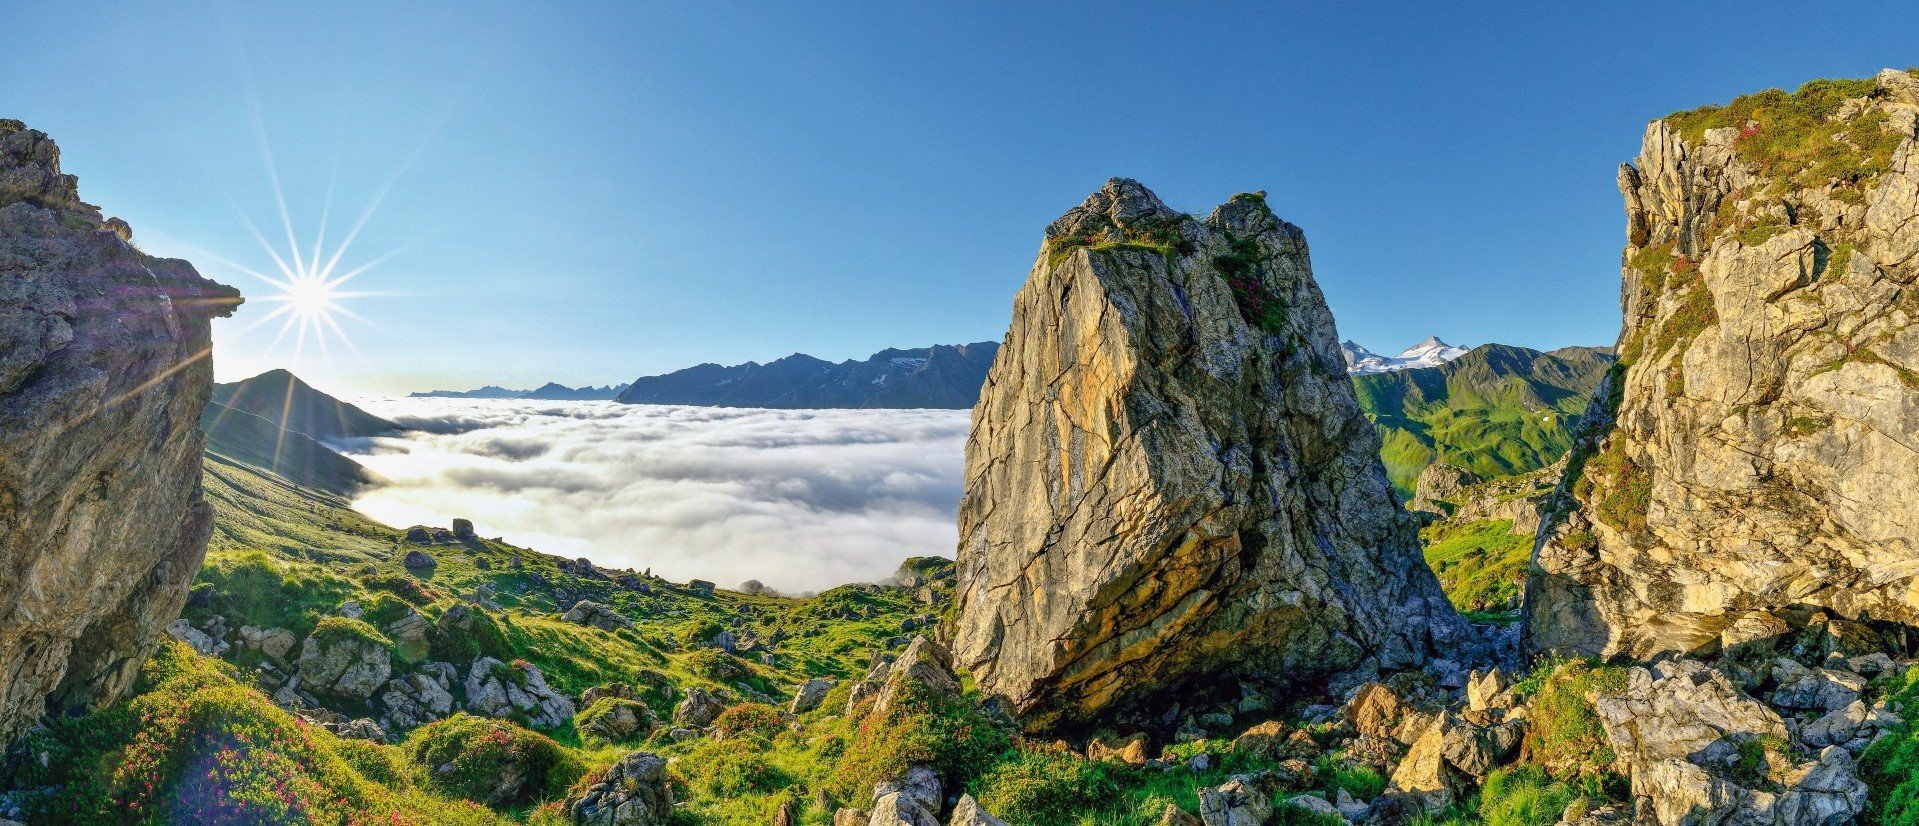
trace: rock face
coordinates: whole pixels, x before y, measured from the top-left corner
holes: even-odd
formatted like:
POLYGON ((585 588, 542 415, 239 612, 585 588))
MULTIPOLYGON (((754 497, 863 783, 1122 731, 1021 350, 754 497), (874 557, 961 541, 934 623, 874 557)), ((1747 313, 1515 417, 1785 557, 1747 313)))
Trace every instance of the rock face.
POLYGON ((674 800, 667 778, 667 761, 656 755, 644 752, 632 752, 621 758, 575 797, 569 797, 562 806, 577 826, 663 826, 671 820, 674 809, 674 800))
POLYGON ((1889 69, 1876 81, 1823 81, 1790 95, 1756 96, 1650 123, 1637 162, 1619 170, 1627 212, 1620 370, 1595 401, 1563 486, 1562 516, 1542 527, 1528 592, 1531 648, 1644 658, 1663 652, 1714 652, 1727 628, 1789 608, 1820 608, 1846 619, 1919 624, 1919 499, 1911 496, 1919 468, 1919 223, 1919 156, 1911 75, 1889 69), (1773 147, 1829 145, 1817 166, 1773 147))
POLYGON ((1422 560, 1414 522, 1395 502, 1378 459, 1379 439, 1356 403, 1329 312, 1311 273, 1303 233, 1272 215, 1262 195, 1239 195, 1202 220, 1176 212, 1135 181, 1115 179, 1048 228, 1045 248, 1015 302, 1012 325, 974 415, 960 519, 955 657, 986 692, 1007 697, 1031 729, 1090 723, 1107 714, 1206 685, 1283 680, 1303 684, 1354 669, 1408 667, 1456 641, 1464 628, 1422 560))
POLYGON ((7 742, 43 715, 95 708, 122 697, 183 606, 213 525, 201 491, 202 436, 197 424, 211 392, 210 320, 239 304, 238 292, 200 277, 188 262, 150 257, 131 246, 128 225, 79 200, 76 179, 60 171, 58 149, 47 136, 12 120, 0 120, 0 525, 0 682, 0 742, 7 742))

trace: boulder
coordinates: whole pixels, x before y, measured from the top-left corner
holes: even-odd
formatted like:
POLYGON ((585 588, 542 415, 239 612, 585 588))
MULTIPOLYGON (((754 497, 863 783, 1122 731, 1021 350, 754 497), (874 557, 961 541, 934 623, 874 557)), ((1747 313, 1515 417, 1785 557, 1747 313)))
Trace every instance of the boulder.
POLYGON ((467 710, 477 715, 500 718, 519 715, 535 726, 556 727, 570 720, 576 711, 573 701, 549 687, 539 669, 529 663, 519 662, 509 665, 491 657, 481 656, 472 665, 464 681, 467 710))
POLYGON ((1087 760, 1098 761, 1112 761, 1134 766, 1143 766, 1148 762, 1146 734, 1136 733, 1128 737, 1110 743, 1100 738, 1095 738, 1088 743, 1086 754, 1087 760))
POLYGON ((827 678, 814 678, 799 686, 795 691, 795 695, 790 708, 791 713, 798 714, 808 712, 819 707, 827 694, 837 685, 837 681, 827 678))
POLYGON ((173 620, 166 628, 167 634, 185 643, 201 656, 216 657, 226 652, 231 647, 228 643, 215 639, 202 631, 193 627, 185 618, 173 620))
POLYGON ((609 606, 589 600, 580 600, 562 615, 562 620, 570 623, 599 628, 610 632, 633 627, 633 621, 609 606))
POLYGON ((1441 811, 1453 805, 1466 788, 1463 779, 1446 757, 1447 727, 1435 720, 1414 742, 1391 776, 1387 791, 1412 800, 1429 812, 1441 811))
POLYGON ((452 531, 455 538, 464 541, 474 541, 478 539, 473 523, 469 519, 455 518, 452 522, 452 531))
POLYGON ((386 625, 382 630, 394 641, 396 652, 404 661, 419 661, 428 654, 430 622, 415 610, 409 608, 406 615, 386 625))
POLYGON ((596 686, 590 687, 583 692, 579 701, 582 706, 588 706, 600 699, 609 697, 636 701, 640 698, 633 686, 625 683, 609 682, 596 686))
POLYGON ((668 778, 666 759, 647 752, 632 752, 622 757, 598 777, 587 783, 581 791, 565 800, 563 807, 575 826, 666 826, 672 819, 675 804, 668 778))
POLYGON ((1310 768, 1304 777, 1295 771, 1267 771, 1233 776, 1225 783, 1217 787, 1203 787, 1199 789, 1200 819, 1205 826, 1264 826, 1290 794, 1310 784, 1310 768))
POLYGON ((1771 709, 1739 691, 1723 674, 1696 660, 1678 660, 1631 669, 1623 693, 1595 698, 1594 709, 1616 754, 1627 767, 1649 766, 1659 761, 1701 759, 1726 755, 1732 741, 1765 738, 1783 741, 1789 736, 1783 720, 1771 709))
POLYGON ((384 709, 383 724, 397 731, 403 731, 444 718, 452 712, 454 700, 451 690, 456 676, 454 667, 446 663, 427 663, 419 671, 389 681, 379 697, 380 706, 384 709))
POLYGON ((1804 667, 1792 659, 1781 657, 1773 661, 1770 678, 1778 685, 1771 695, 1771 705, 1788 709, 1828 712, 1841 709, 1857 701, 1867 682, 1856 674, 1825 668, 1812 669, 1804 667))
POLYGON ((1397 504, 1379 460, 1379 437, 1357 403, 1327 306, 1312 276, 1303 232, 1272 214, 1263 195, 1240 194, 1202 220, 1171 209, 1137 182, 1115 178, 1048 228, 1046 247, 1014 303, 1012 323, 980 399, 966 452, 953 633, 956 661, 987 694, 1007 697, 1029 730, 1099 724, 1129 710, 1151 715, 1199 687, 1271 684, 1280 691, 1362 667, 1405 670, 1462 644, 1467 630, 1424 563, 1416 523, 1397 504))
POLYGON ((972 795, 964 794, 957 803, 948 822, 948 826, 1007 826, 1006 822, 982 810, 972 795))
POLYGON ((306 637, 296 664, 303 688, 314 693, 361 699, 370 698, 388 679, 391 673, 391 652, 379 642, 354 636, 343 635, 322 640, 320 633, 306 637))
POLYGON ((704 688, 695 687, 688 690, 686 696, 675 708, 672 720, 678 725, 696 728, 702 728, 712 723, 726 707, 725 703, 704 688))
POLYGON ((1515 702, 1512 690, 1512 681, 1507 673, 1497 668, 1472 672, 1466 687, 1467 708, 1472 711, 1485 711, 1511 708, 1515 702))
POLYGON ((425 570, 434 568, 438 565, 436 561, 431 555, 419 550, 411 550, 404 555, 402 561, 403 566, 412 570, 425 570))
POLYGON ((711 582, 697 579, 693 579, 688 582, 686 589, 698 596, 705 597, 711 597, 714 593, 716 585, 711 582))
POLYGON ((637 701, 618 698, 603 698, 598 701, 587 705, 576 718, 576 727, 584 734, 589 734, 605 741, 614 743, 645 739, 650 735, 658 723, 651 709, 637 701))
POLYGON ((229 314, 241 299, 236 291, 200 277, 187 261, 149 256, 128 243, 129 229, 79 199, 76 178, 61 171, 59 148, 46 135, 12 119, 0 119, 0 339, 0 525, 0 685, 0 747, 49 714, 64 715, 99 709, 128 695, 138 670, 167 638, 165 629, 182 612, 212 529, 212 513, 201 488, 204 437, 200 425, 212 388, 210 318, 229 314))

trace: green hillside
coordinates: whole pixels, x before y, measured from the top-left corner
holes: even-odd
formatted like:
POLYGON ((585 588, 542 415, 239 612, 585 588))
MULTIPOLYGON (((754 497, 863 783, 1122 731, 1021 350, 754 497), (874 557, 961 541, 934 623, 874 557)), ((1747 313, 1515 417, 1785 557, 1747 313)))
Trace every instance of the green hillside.
POLYGON ((1553 463, 1570 448, 1573 425, 1584 410, 1592 392, 1615 358, 1597 348, 1568 348, 1547 352, 1490 343, 1441 366, 1354 376, 1354 384, 1361 404, 1382 436, 1382 457, 1394 487, 1409 499, 1420 471, 1436 461, 1445 461, 1488 477, 1524 473, 1553 463))

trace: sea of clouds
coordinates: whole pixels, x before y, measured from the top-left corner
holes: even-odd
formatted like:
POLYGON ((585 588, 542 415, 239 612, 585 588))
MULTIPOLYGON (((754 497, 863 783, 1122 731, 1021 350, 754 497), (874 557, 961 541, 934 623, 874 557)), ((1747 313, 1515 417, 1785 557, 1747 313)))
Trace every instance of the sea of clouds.
POLYGON ((850 582, 884 580, 908 555, 953 555, 968 410, 773 410, 506 400, 374 399, 359 401, 361 407, 413 429, 406 436, 356 441, 345 448, 387 481, 354 501, 359 510, 390 525, 447 525, 455 517, 471 518, 479 533, 552 554, 587 557, 604 567, 647 569, 673 580, 703 578, 731 587, 751 578, 786 592, 815 591, 850 582))

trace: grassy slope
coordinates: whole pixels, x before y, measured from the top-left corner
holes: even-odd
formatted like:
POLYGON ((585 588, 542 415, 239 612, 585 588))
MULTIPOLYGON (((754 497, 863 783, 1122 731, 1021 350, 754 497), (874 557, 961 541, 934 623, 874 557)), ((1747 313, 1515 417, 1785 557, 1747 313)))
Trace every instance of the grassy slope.
POLYGON ((1382 457, 1395 488, 1409 499, 1419 472, 1440 459, 1489 477, 1522 473, 1552 464, 1570 447, 1572 427, 1613 358, 1587 348, 1570 348, 1549 353, 1502 345, 1485 345, 1445 365, 1353 377, 1360 402, 1382 434, 1382 457))

